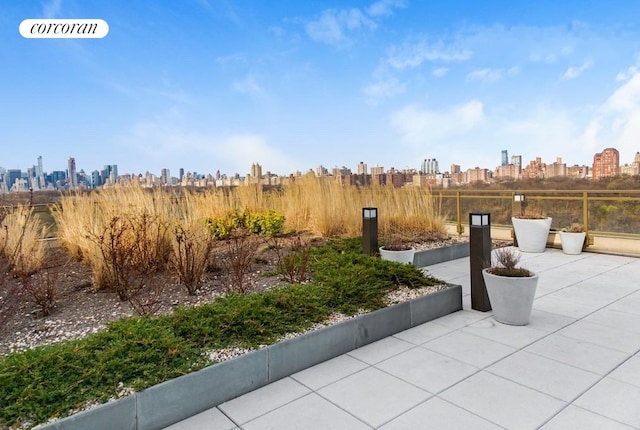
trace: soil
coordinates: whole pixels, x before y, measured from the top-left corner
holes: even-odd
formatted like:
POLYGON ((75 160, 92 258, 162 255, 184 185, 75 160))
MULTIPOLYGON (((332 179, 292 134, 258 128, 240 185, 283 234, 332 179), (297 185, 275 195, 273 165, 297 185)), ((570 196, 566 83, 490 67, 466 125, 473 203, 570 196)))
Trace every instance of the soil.
MULTIPOLYGON (((91 283, 92 274, 90 268, 85 264, 67 257, 62 249, 58 248, 49 254, 43 270, 55 276, 56 296, 55 305, 49 316, 43 317, 40 308, 23 297, 16 309, 15 313, 0 329, 0 355, 66 340, 80 338, 104 328, 107 322, 137 314, 129 301, 120 301, 115 292, 103 290, 97 292, 91 283)), ((203 285, 193 295, 189 295, 187 289, 170 273, 164 272, 157 275, 154 284, 163 286, 158 295, 160 304, 155 314, 169 313, 178 306, 195 306, 213 301, 221 295, 229 291, 228 278, 221 268, 212 266, 209 272, 205 273, 203 285)), ((257 253, 250 270, 246 275, 243 287, 246 292, 254 292, 263 291, 285 283, 274 273, 276 258, 274 251, 265 249, 257 253)), ((0 298, 13 287, 21 285, 21 280, 6 274, 4 284, 0 288, 0 298)), ((224 251, 214 250, 213 260, 224 251)))
MULTIPOLYGON (((63 249, 55 246, 49 253, 44 270, 55 278, 56 300, 50 315, 43 317, 38 306, 24 299, 20 301, 13 315, 8 319, 4 319, 0 313, 0 355, 5 355, 10 353, 66 340, 81 338, 104 328, 108 322, 137 314, 129 302, 119 300, 117 295, 110 291, 96 291, 92 284, 92 274, 88 266, 67 256, 63 249)), ((163 286, 162 291, 156 296, 160 298, 158 314, 168 313, 178 306, 194 306, 211 302, 229 291, 229 283, 227 273, 221 268, 213 265, 205 275, 203 284, 194 295, 189 295, 186 288, 178 282, 171 273, 160 273, 154 283, 163 286)), ((277 256, 273 249, 265 247, 258 251, 252 265, 244 280, 243 289, 247 292, 258 292, 286 284, 275 272, 277 256)), ((466 240, 461 238, 424 237, 411 244, 418 249, 424 249, 438 247, 466 240)), ((0 303, 12 287, 20 287, 21 280, 8 275, 4 276, 5 281, 0 287, 0 303)), ((223 249, 218 248, 213 251, 212 262, 225 257, 223 249)))

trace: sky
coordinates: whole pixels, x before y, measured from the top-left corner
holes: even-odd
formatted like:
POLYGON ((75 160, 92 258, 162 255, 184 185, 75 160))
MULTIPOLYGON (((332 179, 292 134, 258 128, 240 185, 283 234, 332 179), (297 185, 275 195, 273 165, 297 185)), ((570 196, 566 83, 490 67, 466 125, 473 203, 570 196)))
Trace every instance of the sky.
POLYGON ((69 156, 87 173, 117 163, 119 173, 159 173, 162 168, 202 173, 247 174, 255 161, 266 171, 282 175, 323 166, 355 168, 361 160, 371 166, 419 169, 423 159, 436 158, 442 172, 452 164, 493 169, 500 164, 502 150, 521 156, 525 164, 537 156, 549 164, 561 156, 567 165, 592 164, 594 154, 608 147, 619 149, 621 164, 631 163, 640 146, 640 4, 637 0, 588 1, 584 0, 380 0, 376 1, 222 0, 0 0, 0 167, 28 169, 42 155, 45 171, 65 170, 69 156), (17 31, 24 18, 101 19, 109 24, 109 33, 103 39, 27 39, 17 31))

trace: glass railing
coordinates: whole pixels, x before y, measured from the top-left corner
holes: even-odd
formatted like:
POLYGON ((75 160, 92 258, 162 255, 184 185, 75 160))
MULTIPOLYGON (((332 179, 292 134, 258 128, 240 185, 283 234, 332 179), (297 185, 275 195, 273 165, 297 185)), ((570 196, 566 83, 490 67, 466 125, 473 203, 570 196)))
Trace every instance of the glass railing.
POLYGON ((439 202, 442 214, 446 217, 448 222, 455 223, 459 233, 463 232, 463 226, 468 224, 468 212, 490 212, 492 225, 511 226, 511 217, 520 213, 523 203, 517 201, 516 196, 524 196, 524 205, 539 209, 552 218, 552 229, 558 230, 568 227, 573 223, 581 223, 591 234, 609 234, 615 236, 627 236, 640 238, 640 190, 470 190, 434 190, 433 194, 439 202))

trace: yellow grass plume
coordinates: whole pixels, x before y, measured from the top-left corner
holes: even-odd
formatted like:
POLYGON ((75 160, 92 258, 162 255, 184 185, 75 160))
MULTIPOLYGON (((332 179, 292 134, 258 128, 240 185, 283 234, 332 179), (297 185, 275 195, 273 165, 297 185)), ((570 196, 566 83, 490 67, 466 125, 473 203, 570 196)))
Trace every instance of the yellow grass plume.
POLYGON ((47 234, 47 227, 42 224, 39 218, 35 217, 33 207, 25 205, 19 205, 6 215, 2 221, 2 232, 0 235, 0 254, 8 260, 9 265, 15 273, 23 275, 34 273, 42 267, 46 251, 46 247, 43 240, 47 234))

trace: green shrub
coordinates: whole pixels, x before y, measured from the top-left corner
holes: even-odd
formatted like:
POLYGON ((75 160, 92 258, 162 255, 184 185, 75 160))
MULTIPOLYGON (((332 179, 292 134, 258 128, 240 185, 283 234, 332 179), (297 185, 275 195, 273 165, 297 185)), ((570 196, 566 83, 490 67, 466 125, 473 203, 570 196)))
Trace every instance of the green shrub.
POLYGON ((257 294, 229 294, 212 303, 193 308, 178 308, 171 315, 127 318, 108 324, 107 329, 78 341, 70 341, 13 354, 0 358, 0 425, 17 427, 41 423, 52 417, 63 417, 91 402, 103 402, 117 396, 121 386, 138 390, 199 369, 209 364, 208 354, 212 349, 232 347, 256 348, 276 341, 286 334, 305 330, 336 312, 351 314, 359 310, 373 310, 384 306, 385 293, 402 285, 412 287, 440 284, 438 280, 425 275, 417 268, 383 260, 362 254, 360 239, 331 240, 324 246, 311 249, 312 281, 304 285, 296 284, 257 294))
POLYGON ((260 235, 271 236, 281 235, 284 231, 285 219, 284 215, 278 213, 271 209, 265 212, 250 212, 247 208, 243 212, 235 211, 231 212, 220 218, 210 217, 205 220, 209 228, 212 235, 217 239, 225 239, 238 228, 245 228, 252 233, 260 235))

